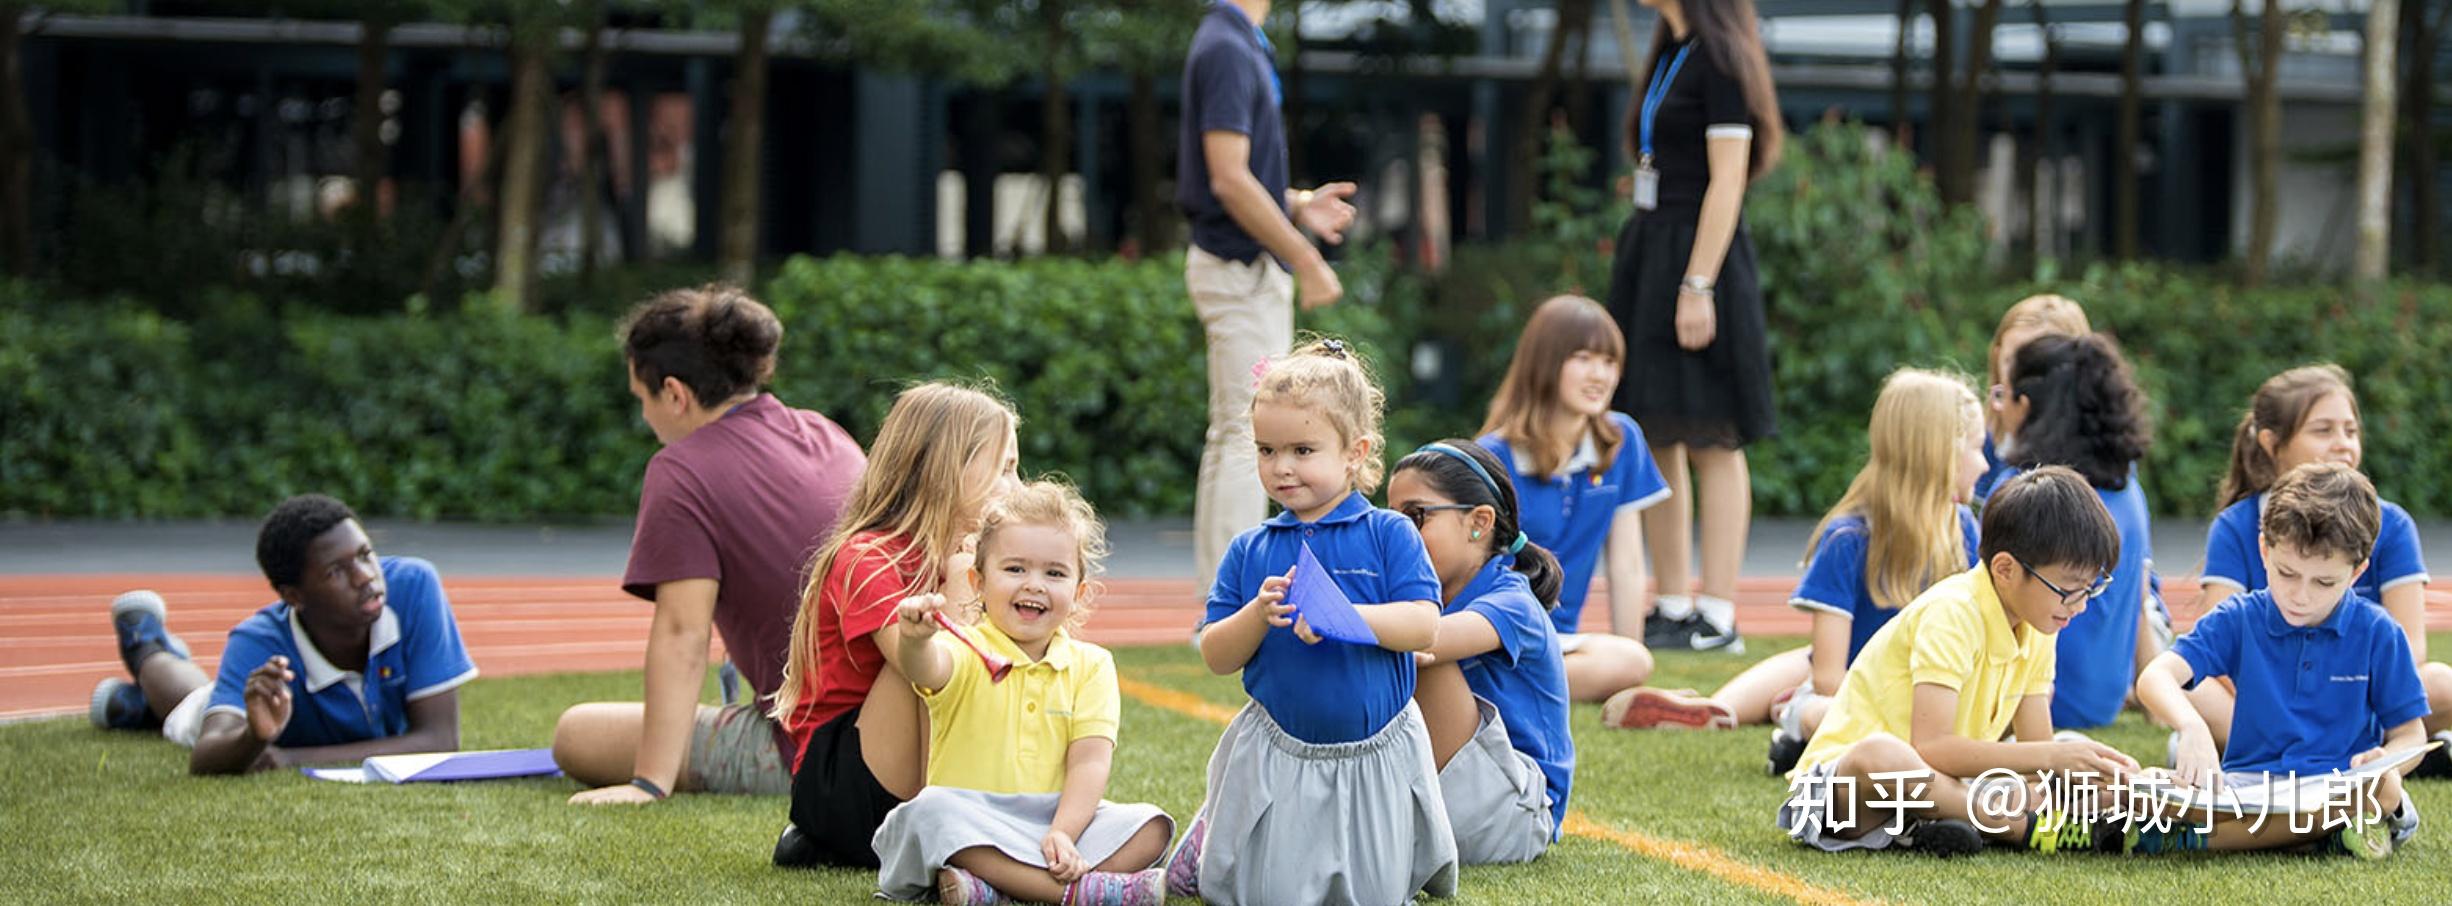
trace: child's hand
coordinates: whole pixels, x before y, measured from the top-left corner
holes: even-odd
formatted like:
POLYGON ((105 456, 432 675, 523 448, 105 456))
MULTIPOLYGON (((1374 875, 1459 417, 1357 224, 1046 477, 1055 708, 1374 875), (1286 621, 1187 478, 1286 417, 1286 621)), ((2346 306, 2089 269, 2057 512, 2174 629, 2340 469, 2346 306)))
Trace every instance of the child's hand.
POLYGON ((939 594, 922 594, 906 598, 897 607, 897 619, 899 635, 904 639, 925 640, 930 638, 939 631, 934 619, 946 604, 946 596, 939 594))
POLYGON ((1286 591, 1290 584, 1294 570, 1290 568, 1284 576, 1272 576, 1264 580, 1261 590, 1246 606, 1261 609, 1268 625, 1274 627, 1289 627, 1294 625, 1294 606, 1284 601, 1286 591))
POLYGON ((1432 653, 1428 651, 1417 651, 1412 653, 1418 669, 1431 667, 1439 663, 1438 658, 1432 653))
POLYGON ((2386 754, 2386 750, 2380 746, 2366 751, 2354 757, 2350 763, 2352 768, 2356 768, 2382 757, 2386 754))
POLYGON ((2093 740, 2071 740, 2066 742, 2048 743, 2055 748, 2050 767, 2065 774, 2091 773, 2106 780, 2113 780, 2125 777, 2139 768, 2135 760, 2115 749, 2093 740))
POLYGON ((2218 756, 2208 730, 2199 728, 2181 731, 2177 745, 2173 776, 2181 786, 2213 792, 2221 789, 2222 773, 2218 756))
POLYGON ((949 599, 959 601, 971 601, 978 593, 969 575, 976 565, 977 533, 973 532, 964 536, 953 553, 947 556, 943 565, 942 591, 949 599))
POLYGON ((292 698, 288 684, 296 678, 285 656, 275 655, 249 674, 243 693, 250 732, 260 741, 270 743, 279 738, 292 714, 292 698))
POLYGON ((1315 645, 1322 641, 1322 637, 1312 630, 1305 618, 1298 616, 1295 620, 1293 628, 1295 635, 1306 644, 1315 645))
POLYGON ((1060 884, 1071 884, 1087 873, 1091 867, 1078 851, 1072 837, 1061 830, 1051 829, 1042 841, 1042 854, 1046 861, 1051 877, 1060 884))

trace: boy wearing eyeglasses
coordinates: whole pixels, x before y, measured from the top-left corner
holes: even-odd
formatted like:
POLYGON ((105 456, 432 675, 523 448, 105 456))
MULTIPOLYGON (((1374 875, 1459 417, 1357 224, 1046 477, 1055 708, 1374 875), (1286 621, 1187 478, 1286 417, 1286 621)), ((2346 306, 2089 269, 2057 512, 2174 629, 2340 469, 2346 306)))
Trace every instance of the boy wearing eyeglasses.
POLYGON ((2095 822, 2069 820, 2069 803, 2050 803, 2029 785, 2048 772, 2107 785, 2137 769, 2134 759, 2092 740, 2054 741, 2049 709, 2059 631, 2106 587, 2121 546, 2117 527, 2092 487, 2073 470, 2053 465, 2004 480, 1983 512, 1978 566, 1932 585, 1869 640, 1849 668, 1821 728, 1789 774, 1792 796, 1778 809, 1777 824, 1799 843, 1828 851, 1895 847, 1945 856, 1976 852, 1988 841, 2054 851, 2118 844, 2117 833, 2097 844, 2095 822), (2015 795, 1979 795, 1978 782, 2016 783, 2015 795))
MULTIPOLYGON (((2366 568, 2381 524, 2380 504, 2372 483, 2354 468, 2338 463, 2310 463, 2291 470, 2268 492, 2258 542, 2268 580, 2265 589, 2235 595, 2209 611, 2173 647, 2152 662, 2138 680, 2138 697, 2156 718, 2176 728, 2173 780, 2186 787, 2240 789, 2320 777, 2422 744, 2429 705, 2402 631, 2381 606, 2367 606, 2352 585, 2366 568), (2182 691, 2211 677, 2227 677, 2238 691, 2228 746, 2218 754, 2211 730, 2182 691)), ((2262 849, 2318 842, 2326 849, 2369 859, 2384 857, 2417 829, 2415 804, 2404 800, 2399 772, 2387 771, 2372 789, 2374 815, 2322 823, 2310 832, 2276 819, 2254 829, 2239 821, 2218 820, 2205 836, 2210 849, 2262 849)))

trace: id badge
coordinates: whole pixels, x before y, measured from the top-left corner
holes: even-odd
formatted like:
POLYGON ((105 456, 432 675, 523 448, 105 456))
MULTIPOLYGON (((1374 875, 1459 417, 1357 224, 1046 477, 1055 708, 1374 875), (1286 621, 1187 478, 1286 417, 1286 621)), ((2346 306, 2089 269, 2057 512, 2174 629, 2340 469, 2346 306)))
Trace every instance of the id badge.
POLYGON ((1648 211, 1657 208, 1659 189, 1659 171, 1646 164, 1637 166, 1633 176, 1632 191, 1633 204, 1637 210, 1648 211))

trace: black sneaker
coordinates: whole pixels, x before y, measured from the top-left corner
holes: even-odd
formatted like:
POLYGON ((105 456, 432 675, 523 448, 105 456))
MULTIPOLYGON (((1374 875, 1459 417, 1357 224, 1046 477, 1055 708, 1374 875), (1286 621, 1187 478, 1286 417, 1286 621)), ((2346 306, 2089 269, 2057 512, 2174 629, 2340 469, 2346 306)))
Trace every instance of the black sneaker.
POLYGON ((1983 850, 1984 842, 1979 831, 1969 822, 1951 819, 1923 819, 1908 824, 1896 838, 1897 845, 1904 850, 1942 858, 1973 854, 1983 850))
POLYGON ((1722 631, 1697 611, 1679 619, 1664 619, 1656 613, 1646 619, 1645 644, 1647 648, 1658 650, 1719 651, 1735 654, 1744 652, 1743 640, 1733 628, 1722 631))
POLYGON ((1697 616, 1691 613, 1686 619, 1671 619, 1655 611, 1647 615, 1644 625, 1643 641, 1646 647, 1652 649, 1679 649, 1686 648, 1692 625, 1697 616))
POLYGON ((1790 735, 1780 730, 1774 730, 1771 736, 1766 765, 1768 774, 1775 777, 1783 777, 1794 769, 1807 745, 1807 741, 1790 735))
POLYGON ((89 706, 89 721, 98 729, 144 730, 160 726, 141 688, 135 684, 118 678, 106 678, 98 683, 92 694, 89 706))
POLYGON ((821 865, 820 855, 815 844, 804 836, 795 825, 787 825, 776 843, 772 856, 772 865, 783 868, 812 868, 821 865))
POLYGON ((2406 777, 2413 779, 2437 779, 2452 778, 2452 729, 2435 733, 2428 741, 2441 744, 2422 756, 2416 766, 2406 777))

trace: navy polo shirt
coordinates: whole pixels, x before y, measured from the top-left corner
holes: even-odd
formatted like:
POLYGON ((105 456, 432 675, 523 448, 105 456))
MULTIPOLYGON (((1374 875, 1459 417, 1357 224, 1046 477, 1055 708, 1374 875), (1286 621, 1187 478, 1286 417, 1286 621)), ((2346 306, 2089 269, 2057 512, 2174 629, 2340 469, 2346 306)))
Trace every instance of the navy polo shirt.
MULTIPOLYGON (((2242 591, 2260 591, 2268 585, 2267 569, 2258 546, 2264 495, 2258 494, 2224 509, 2209 526, 2203 580, 2206 585, 2225 584, 2242 591)), ((2364 600, 2381 604, 2384 591, 2412 582, 2423 585, 2430 581, 2416 528, 2407 510, 2389 501, 2380 501, 2379 533, 2367 569, 2354 580, 2352 588, 2364 600)))
POLYGON ((1280 82, 1262 32, 1239 8, 1221 1, 1214 4, 1195 32, 1183 71, 1176 200, 1189 217, 1192 244, 1222 259, 1247 263, 1261 256, 1262 246, 1231 218, 1212 190, 1201 135, 1212 130, 1240 133, 1251 139, 1247 167, 1273 200, 1282 207, 1290 182, 1287 144, 1282 125, 1280 82))
POLYGON ((1444 610, 1445 614, 1472 613, 1485 618, 1498 634, 1499 648, 1458 661, 1458 667, 1474 694, 1494 705, 1514 748, 1534 760, 1543 772, 1553 815, 1553 841, 1564 823, 1575 760, 1574 744, 1569 728, 1568 686, 1558 640, 1544 607, 1531 592, 1527 579, 1514 569, 1514 556, 1494 556, 1444 610))
POLYGON ((1541 476, 1526 474, 1531 465, 1517 459, 1508 442, 1494 432, 1476 439, 1506 466, 1518 496, 1519 526, 1532 542, 1549 550, 1559 561, 1563 574, 1558 606, 1550 615, 1558 633, 1576 633, 1597 564, 1604 553, 1612 522, 1619 511, 1628 508, 1639 510, 1665 500, 1671 493, 1650 454, 1642 432, 1632 417, 1614 411, 1608 415, 1624 438, 1612 462, 1598 463, 1595 445, 1589 434, 1557 475, 1541 476))
MULTIPOLYGON (((1415 525, 1401 514, 1374 507, 1360 492, 1350 492, 1329 514, 1306 524, 1287 511, 1237 536, 1223 556, 1206 610, 1207 623, 1229 618, 1258 594, 1263 580, 1291 570, 1306 542, 1341 590, 1356 604, 1442 600, 1442 590, 1415 525)), ((1325 639, 1316 644, 1304 644, 1289 627, 1271 627, 1242 672, 1243 687, 1283 729, 1305 743, 1328 744, 1358 741, 1379 732, 1412 701, 1416 678, 1413 654, 1325 639)))
POLYGON ((430 563, 418 558, 386 557, 380 561, 387 592, 383 611, 371 629, 367 661, 362 672, 339 669, 313 645, 288 603, 269 604, 230 630, 206 713, 226 711, 245 717, 244 689, 249 675, 275 654, 288 657, 292 670, 292 717, 275 744, 285 748, 327 746, 402 735, 408 731, 407 704, 455 689, 479 673, 466 652, 436 571, 430 563))
POLYGON ((2322 773, 2348 768, 2352 757, 2382 744, 2384 730, 2427 715, 2430 710, 2403 633, 2384 611, 2349 591, 2325 620, 2306 629, 2289 625, 2267 591, 2236 595, 2207 613, 2172 648, 2186 660, 2194 675, 2191 684, 2213 676, 2229 676, 2237 689, 2237 706, 2223 765, 2224 772, 2322 773))
POLYGON ((2119 556, 2104 594, 2093 600, 2056 635, 2059 663, 2050 710, 2056 728, 2089 728, 2111 724, 2123 708, 2135 675, 2137 626, 2148 596, 2152 567, 2151 523, 2147 500, 2132 465, 2127 483, 2120 490, 2095 489, 2112 518, 2120 538, 2119 556))
MULTIPOLYGON (((1829 613, 1850 621, 1851 628, 1846 663, 1852 664, 1864 645, 1906 605, 1888 609, 1876 603, 1869 588, 1867 566, 1870 533, 1865 518, 1852 513, 1831 520, 1822 528, 1800 583, 1789 602, 1790 606, 1813 613, 1829 613)), ((1965 505, 1955 507, 1965 559, 1964 568, 1972 568, 1978 563, 1979 523, 1965 505)), ((1948 575, 1932 577, 1937 581, 1948 575)))

